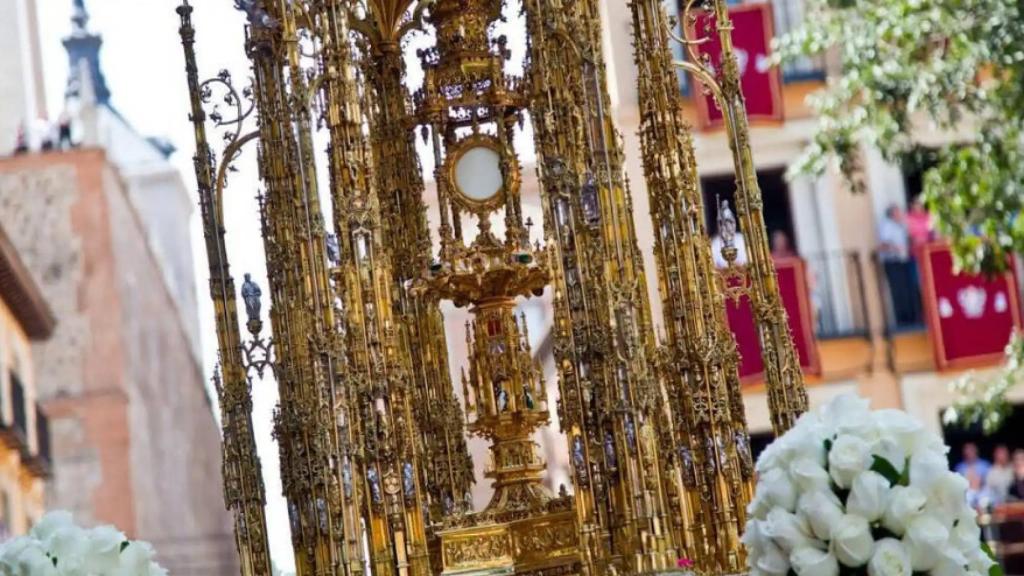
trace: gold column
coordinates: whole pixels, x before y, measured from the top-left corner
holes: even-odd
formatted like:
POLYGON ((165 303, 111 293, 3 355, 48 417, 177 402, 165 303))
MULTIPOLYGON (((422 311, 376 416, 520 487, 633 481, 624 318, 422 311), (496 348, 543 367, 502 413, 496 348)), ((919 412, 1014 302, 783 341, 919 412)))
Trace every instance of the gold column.
POLYGON ((653 364, 655 348, 642 260, 637 246, 632 203, 623 173, 623 154, 610 113, 606 73, 601 44, 602 33, 598 3, 591 1, 527 0, 526 9, 531 51, 531 108, 545 211, 545 231, 556 257, 554 269, 556 358, 560 375, 560 421, 569 441, 577 512, 590 573, 600 576, 612 568, 624 574, 671 568, 680 554, 666 525, 669 505, 663 480, 673 475, 664 465, 655 439, 661 396, 653 364))
POLYGON ((380 0, 368 3, 368 17, 356 22, 355 29, 360 32, 369 54, 363 61, 369 91, 371 138, 376 177, 376 193, 382 212, 382 234, 391 254, 395 272, 394 305, 412 360, 415 389, 414 415, 417 420, 423 452, 420 469, 430 506, 432 524, 441 524, 445 516, 455 512, 466 512, 474 476, 465 436, 465 420, 450 377, 447 344, 439 302, 426 293, 412 294, 410 282, 419 276, 429 263, 431 243, 423 197, 424 185, 413 122, 408 107, 408 94, 403 82, 405 67, 400 44, 416 20, 405 21, 401 18, 409 8, 408 3, 399 1, 396 5, 380 0))
POLYGON ((704 8, 714 13, 717 32, 722 48, 722 64, 717 87, 711 88, 723 111, 730 148, 733 155, 737 186, 736 206, 747 249, 750 297, 761 346, 769 404, 774 431, 777 437, 791 428, 799 416, 809 408, 802 371, 779 292, 777 278, 763 215, 763 205, 752 155, 749 126, 738 66, 732 41, 732 24, 726 0, 703 0, 704 8))
MULTIPOLYGON (((329 160, 335 237, 331 240, 334 286, 341 302, 343 339, 346 357, 345 376, 352 403, 346 425, 356 437, 352 453, 343 456, 364 474, 357 481, 365 484, 362 503, 373 573, 424 576, 431 574, 423 513, 425 498, 420 485, 418 440, 419 434, 412 416, 412 361, 393 317, 392 292, 395 283, 388 252, 383 248, 380 213, 370 178, 370 157, 363 129, 364 119, 348 27, 349 7, 347 2, 321 2, 310 16, 314 38, 319 39, 324 114, 330 135, 329 160)), ((355 486, 344 483, 345 498, 357 498, 355 486)))
POLYGON ((698 568, 714 573, 734 573, 744 569, 745 561, 739 539, 745 520, 745 505, 749 498, 753 471, 738 376, 735 343, 725 321, 721 290, 717 282, 704 220, 703 202, 699 193, 690 130, 683 117, 676 75, 669 52, 667 18, 658 0, 632 0, 631 7, 641 119, 641 143, 656 240, 655 250, 665 314, 666 346, 663 365, 674 422, 675 441, 679 443, 672 456, 680 467, 686 498, 679 506, 692 515, 692 524, 685 520, 680 526, 698 568))
POLYGON ((243 357, 234 281, 230 274, 225 242, 220 191, 215 188, 216 161, 207 139, 206 126, 207 116, 203 106, 194 46, 195 32, 191 19, 193 8, 185 1, 177 10, 181 23, 179 31, 184 51, 190 96, 191 114, 197 150, 194 159, 210 278, 210 294, 214 304, 220 365, 219 375, 215 376, 223 430, 222 465, 225 502, 233 517, 242 576, 270 576, 271 570, 265 513, 265 489, 253 429, 250 383, 243 357))
POLYGON ((262 198, 261 209, 271 302, 270 312, 276 357, 275 372, 280 392, 280 405, 275 414, 275 434, 280 446, 283 490, 287 500, 298 575, 362 572, 361 548, 348 545, 361 534, 350 533, 351 502, 344 497, 338 420, 340 409, 342 359, 329 276, 324 222, 318 194, 311 131, 311 94, 301 59, 298 21, 308 19, 300 4, 278 1, 251 5, 248 9, 249 20, 247 50, 253 65, 255 102, 259 117, 259 168, 266 190, 262 198))

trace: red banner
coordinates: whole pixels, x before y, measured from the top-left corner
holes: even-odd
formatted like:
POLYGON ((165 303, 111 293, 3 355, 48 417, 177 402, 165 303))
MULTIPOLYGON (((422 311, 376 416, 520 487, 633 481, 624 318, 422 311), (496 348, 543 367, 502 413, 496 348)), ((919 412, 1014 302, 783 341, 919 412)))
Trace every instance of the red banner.
MULTIPOLYGON (((733 26, 732 38, 748 114, 749 121, 781 121, 783 117, 781 75, 778 67, 770 66, 770 48, 774 33, 772 6, 766 2, 733 6, 729 11, 733 26)), ((714 22, 714 15, 707 12, 699 12, 697 16, 695 26, 687 35, 691 38, 707 37, 708 41, 698 45, 697 50, 702 56, 707 55, 714 70, 718 73, 722 60, 721 45, 714 22)), ((701 89, 699 80, 690 75, 696 89, 692 90, 699 113, 699 124, 704 130, 723 126, 723 115, 713 96, 701 89)))
POLYGON ((1011 272, 992 278, 976 275, 954 273, 952 250, 943 243, 932 243, 923 247, 918 259, 921 272, 922 292, 927 323, 935 354, 936 364, 940 370, 980 365, 1000 361, 1013 330, 1022 326, 1014 264, 1011 259, 1011 272))
MULTIPOLYGON (((814 330, 813 311, 810 303, 805 264, 800 258, 784 258, 775 260, 779 290, 801 366, 805 374, 820 375, 821 370, 814 330)), ((740 377, 744 383, 757 383, 763 379, 764 367, 758 335, 749 298, 746 294, 737 301, 730 298, 726 300, 727 320, 736 340, 741 359, 740 366, 740 377)))

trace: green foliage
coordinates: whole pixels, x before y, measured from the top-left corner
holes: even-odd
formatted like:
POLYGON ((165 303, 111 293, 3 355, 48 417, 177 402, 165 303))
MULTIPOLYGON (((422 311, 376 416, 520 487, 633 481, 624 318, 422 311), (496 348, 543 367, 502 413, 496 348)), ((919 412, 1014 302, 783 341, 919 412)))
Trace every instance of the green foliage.
POLYGON ((1006 349, 1006 363, 995 375, 983 379, 972 373, 967 373, 952 383, 951 387, 956 399, 955 404, 944 412, 943 419, 948 424, 956 424, 965 428, 980 424, 984 433, 990 434, 998 430, 1012 411, 1012 406, 1007 396, 1008 392, 1024 380, 1024 338, 1019 334, 1014 334, 1006 349))
POLYGON ((937 165, 926 173, 924 196, 940 232, 951 241, 960 265, 970 270, 996 271, 1005 268, 1009 252, 1024 252, 1024 142, 1024 20, 1020 0, 807 0, 806 25, 776 40, 775 60, 782 63, 803 56, 829 53, 839 57, 840 73, 829 78, 826 89, 812 96, 810 103, 820 116, 819 126, 806 153, 793 168, 794 173, 821 174, 833 160, 855 189, 860 189, 860 152, 865 145, 876 148, 888 162, 900 162, 921 153, 922 148, 915 136, 923 130, 952 131, 971 135, 965 140, 936 150, 937 165))

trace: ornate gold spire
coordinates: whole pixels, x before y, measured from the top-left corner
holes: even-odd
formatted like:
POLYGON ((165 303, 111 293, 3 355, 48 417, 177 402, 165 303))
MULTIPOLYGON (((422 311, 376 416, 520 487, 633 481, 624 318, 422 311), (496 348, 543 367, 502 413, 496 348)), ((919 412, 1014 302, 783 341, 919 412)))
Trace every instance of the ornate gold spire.
POLYGON ((678 85, 669 50, 668 21, 658 0, 631 0, 641 119, 641 144, 656 239, 655 252, 665 315, 666 345, 663 367, 671 407, 674 448, 671 454, 679 467, 686 500, 680 505, 690 516, 677 526, 698 567, 716 574, 741 572, 745 565, 739 538, 745 519, 745 506, 749 496, 753 470, 738 375, 736 345, 727 326, 704 220, 703 203, 697 187, 697 174, 689 127, 683 117, 678 85))
POLYGON ((412 14, 410 2, 393 3, 380 0, 368 3, 366 15, 353 23, 366 53, 361 63, 367 79, 369 125, 376 179, 376 195, 381 209, 383 242, 388 246, 394 268, 394 309, 412 364, 414 411, 423 450, 420 468, 429 503, 431 524, 438 525, 451 513, 467 511, 468 495, 474 481, 473 468, 465 437, 465 420, 450 378, 447 340, 438 301, 428 294, 412 294, 411 283, 429 263, 431 243, 423 196, 424 184, 408 102, 409 96, 403 82, 405 67, 400 44, 408 31, 418 24, 419 16, 412 14))
POLYGON ((683 6, 684 29, 688 32, 681 40, 689 52, 690 60, 677 65, 692 72, 711 93, 723 111, 728 141, 733 157, 737 188, 735 197, 740 228, 746 243, 748 264, 738 271, 743 291, 750 298, 761 347, 770 412, 775 435, 783 435, 809 406, 801 368, 779 291, 777 278, 763 215, 763 204, 753 159, 745 100, 740 81, 740 73, 732 41, 732 26, 727 0, 688 0, 683 6), (721 62, 717 73, 706 60, 699 56, 695 46, 708 40, 712 25, 721 45, 721 62), (697 30, 696 9, 701 9, 714 16, 708 30, 697 30))
MULTIPOLYGON (((210 294, 214 304, 220 365, 215 379, 223 429, 223 475, 225 503, 232 513, 242 574, 246 576, 270 576, 271 570, 265 513, 265 488, 253 430, 250 382, 247 367, 243 359, 234 281, 230 274, 224 235, 221 188, 215 185, 217 165, 207 139, 206 123, 207 117, 202 101, 203 87, 200 83, 194 47, 195 31, 191 19, 193 8, 186 2, 177 8, 181 23, 180 30, 185 57, 191 104, 190 118, 193 124, 197 148, 194 158, 210 277, 210 294)), ((236 91, 233 97, 240 106, 243 102, 236 91)), ((223 79, 218 79, 233 92, 233 87, 223 79)))
POLYGON ((555 270, 555 353, 560 375, 560 423, 569 440, 577 512, 592 574, 606 574, 611 567, 628 574, 672 567, 679 555, 668 528, 668 503, 662 479, 671 476, 664 466, 654 438, 661 396, 653 360, 655 349, 643 266, 636 239, 632 203, 623 173, 623 152, 611 118, 598 5, 591 0, 531 0, 526 3, 531 44, 532 115, 545 211, 545 231, 557 256, 555 270))
POLYGON ((372 573, 423 576, 431 575, 423 511, 426 501, 421 487, 419 433, 412 415, 413 385, 412 362, 399 326, 395 323, 392 298, 395 282, 388 253, 383 246, 380 213, 370 176, 370 156, 363 130, 364 116, 349 35, 347 3, 324 3, 309 16, 314 39, 319 43, 324 118, 330 136, 329 161, 335 234, 329 241, 332 274, 342 317, 339 331, 343 336, 344 372, 349 401, 346 419, 340 417, 342 436, 352 438, 354 444, 343 452, 343 470, 353 467, 351 482, 343 484, 346 499, 354 501, 360 498, 355 483, 365 486, 362 496, 363 526, 356 515, 352 525, 367 532, 372 573))
POLYGON ((351 556, 348 541, 360 536, 351 532, 352 503, 344 497, 339 418, 344 410, 344 390, 339 369, 346 360, 337 353, 343 349, 337 333, 333 291, 330 284, 326 234, 318 190, 312 138, 312 102, 299 39, 299 24, 309 18, 296 3, 270 2, 244 4, 249 21, 247 50, 253 65, 255 102, 259 120, 259 168, 266 190, 260 202, 271 300, 270 314, 276 360, 274 373, 280 390, 280 405, 276 412, 274 432, 280 446, 283 491, 287 501, 298 574, 331 573, 340 567, 347 572, 361 572, 362 558, 351 556))

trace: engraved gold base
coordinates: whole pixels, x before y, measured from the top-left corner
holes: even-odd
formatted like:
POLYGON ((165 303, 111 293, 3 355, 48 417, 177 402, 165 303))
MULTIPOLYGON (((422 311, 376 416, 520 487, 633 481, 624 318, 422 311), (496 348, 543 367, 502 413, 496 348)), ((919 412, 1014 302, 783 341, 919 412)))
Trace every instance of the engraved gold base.
POLYGON ((582 573, 578 530, 570 498, 559 498, 551 501, 549 511, 519 520, 500 523, 486 523, 447 530, 440 533, 444 576, 516 575, 521 576, 575 576, 582 573))

